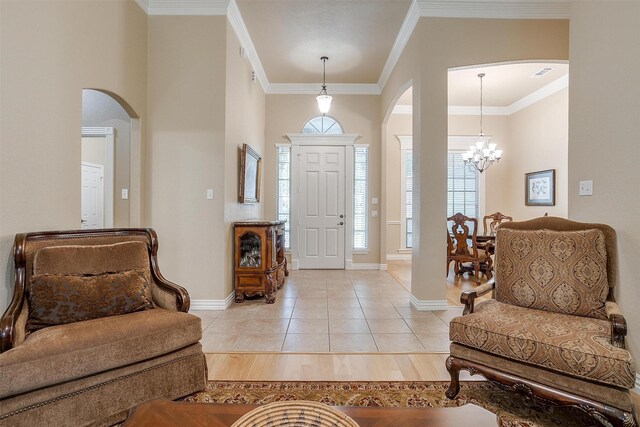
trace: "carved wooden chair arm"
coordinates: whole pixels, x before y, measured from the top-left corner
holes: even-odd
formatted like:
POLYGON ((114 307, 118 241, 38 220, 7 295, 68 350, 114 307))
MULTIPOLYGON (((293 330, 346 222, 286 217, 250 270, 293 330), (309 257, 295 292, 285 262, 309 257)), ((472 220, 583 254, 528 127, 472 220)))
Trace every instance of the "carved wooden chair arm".
POLYGON ((607 301, 605 305, 605 310, 608 318, 611 323, 611 344, 620 348, 625 348, 625 337, 627 333, 627 328, 626 321, 621 312, 617 303, 613 301, 607 301))
POLYGON ((473 313, 476 298, 484 295, 491 291, 495 288, 495 278, 493 278, 473 290, 462 292, 460 300, 465 306, 463 313, 463 315, 473 313))

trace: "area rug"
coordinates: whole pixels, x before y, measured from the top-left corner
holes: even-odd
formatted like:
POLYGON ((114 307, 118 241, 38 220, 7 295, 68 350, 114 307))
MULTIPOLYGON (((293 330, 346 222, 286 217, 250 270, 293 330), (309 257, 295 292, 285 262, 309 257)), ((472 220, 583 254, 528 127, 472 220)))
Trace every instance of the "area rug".
POLYGON ((497 425, 505 427, 544 427, 597 426, 598 424, 578 410, 571 408, 562 408, 539 404, 486 382, 461 382, 461 391, 456 400, 450 400, 443 395, 448 386, 448 382, 306 382, 280 381, 275 382, 257 381, 209 381, 205 391, 193 394, 181 400, 190 402, 209 403, 264 404, 278 401, 295 400, 304 400, 315 401, 337 406, 417 407, 453 407, 471 403, 480 406, 497 415, 497 425))

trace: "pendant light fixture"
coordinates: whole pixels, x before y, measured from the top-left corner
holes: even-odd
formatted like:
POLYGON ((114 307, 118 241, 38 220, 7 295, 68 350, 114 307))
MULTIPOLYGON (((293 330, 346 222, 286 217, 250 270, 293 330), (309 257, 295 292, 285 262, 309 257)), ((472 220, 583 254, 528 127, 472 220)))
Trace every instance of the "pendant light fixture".
POLYGON ((470 146, 469 151, 463 153, 463 159, 465 163, 473 166, 481 173, 495 163, 499 162, 502 155, 502 150, 496 150, 497 145, 494 143, 489 143, 489 138, 485 137, 483 131, 483 87, 482 80, 486 73, 481 73, 477 75, 480 79, 480 132, 479 137, 475 145, 470 146))
POLYGON ((323 80, 322 89, 319 94, 316 98, 318 105, 319 110, 323 115, 329 112, 331 104, 332 97, 327 94, 326 85, 326 62, 328 59, 327 55, 320 58, 323 62, 323 80))

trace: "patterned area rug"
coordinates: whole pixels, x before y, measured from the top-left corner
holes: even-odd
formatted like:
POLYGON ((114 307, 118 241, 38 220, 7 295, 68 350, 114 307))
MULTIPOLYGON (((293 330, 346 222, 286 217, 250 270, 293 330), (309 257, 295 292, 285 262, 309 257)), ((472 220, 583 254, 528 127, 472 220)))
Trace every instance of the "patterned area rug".
POLYGON ((497 425, 506 427, 589 426, 599 425, 576 409, 542 405, 510 392, 505 391, 487 382, 461 382, 461 391, 456 400, 450 400, 443 395, 448 386, 448 382, 293 382, 289 381, 273 382, 209 381, 206 390, 181 399, 190 402, 260 404, 289 400, 310 400, 338 406, 418 407, 451 407, 474 403, 497 415, 497 425))

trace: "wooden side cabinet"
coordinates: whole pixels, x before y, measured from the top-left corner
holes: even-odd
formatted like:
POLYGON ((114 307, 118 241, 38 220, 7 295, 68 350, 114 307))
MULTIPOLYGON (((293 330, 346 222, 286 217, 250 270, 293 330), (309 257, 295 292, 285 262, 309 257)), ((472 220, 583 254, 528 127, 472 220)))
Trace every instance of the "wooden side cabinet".
POLYGON ((250 297, 257 295, 264 295, 266 303, 275 303, 275 291, 284 284, 285 278, 288 274, 287 263, 284 253, 285 242, 284 237, 284 220, 279 221, 243 221, 234 223, 234 273, 235 303, 243 303, 245 296, 250 297))

